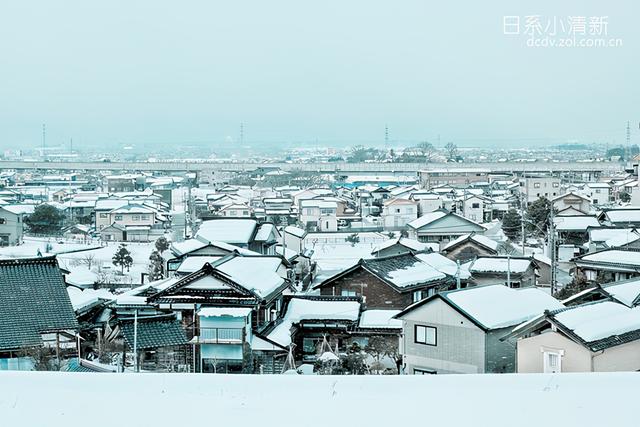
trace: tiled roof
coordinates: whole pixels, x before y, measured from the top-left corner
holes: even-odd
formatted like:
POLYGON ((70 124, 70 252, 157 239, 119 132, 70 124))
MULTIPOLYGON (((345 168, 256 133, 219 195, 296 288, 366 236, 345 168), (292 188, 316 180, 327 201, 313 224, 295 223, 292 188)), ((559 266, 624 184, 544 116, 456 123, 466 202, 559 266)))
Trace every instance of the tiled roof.
MULTIPOLYGON (((174 316, 154 316, 149 318, 142 317, 138 319, 137 332, 137 349, 144 349, 171 346, 185 345, 188 341, 184 331, 174 316)), ((129 318, 125 320, 120 320, 120 325, 124 339, 131 350, 134 346, 134 318, 129 318)))
POLYGON ((18 349, 27 346, 36 346, 42 344, 41 332, 54 331, 69 329, 74 330, 78 327, 74 311, 65 286, 62 275, 55 257, 7 260, 0 261, 0 350, 18 349))

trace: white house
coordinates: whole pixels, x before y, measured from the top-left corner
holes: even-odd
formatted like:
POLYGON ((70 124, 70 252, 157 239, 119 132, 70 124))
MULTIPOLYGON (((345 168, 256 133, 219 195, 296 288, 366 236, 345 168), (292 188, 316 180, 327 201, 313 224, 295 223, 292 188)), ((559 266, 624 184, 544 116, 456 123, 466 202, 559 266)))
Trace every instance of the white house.
POLYGON ((418 210, 416 202, 411 200, 397 198, 395 199, 387 200, 383 206, 382 216, 385 229, 397 229, 404 228, 410 222, 416 219, 418 210))

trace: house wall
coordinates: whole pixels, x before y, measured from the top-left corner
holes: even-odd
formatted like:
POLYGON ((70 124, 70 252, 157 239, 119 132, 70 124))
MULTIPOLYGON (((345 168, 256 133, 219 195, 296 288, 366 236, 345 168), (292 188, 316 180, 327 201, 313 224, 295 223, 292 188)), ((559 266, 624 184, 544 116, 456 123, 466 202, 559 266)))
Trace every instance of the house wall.
MULTIPOLYGON (((472 272, 473 281, 476 285, 507 284, 507 273, 484 273, 472 272)), ((529 268, 525 273, 511 273, 510 278, 511 282, 520 282, 520 287, 530 287, 536 285, 536 278, 534 268, 529 268)))
POLYGON ((598 353, 594 354, 593 359, 593 372, 599 372, 628 371, 636 371, 640 370, 640 339, 632 342, 610 348, 598 353))
POLYGON ((0 217, 2 220, 0 226, 0 245, 15 245, 21 243, 23 239, 23 216, 8 211, 0 208, 0 217))
POLYGON ((410 237, 415 238, 422 242, 439 242, 443 245, 456 238, 464 234, 474 232, 481 232, 485 230, 480 227, 453 215, 449 215, 422 227, 418 230, 410 229, 410 237))
POLYGON ((398 292, 390 286, 365 270, 360 269, 352 273, 333 282, 331 286, 325 287, 321 289, 321 295, 342 295, 342 291, 348 291, 355 292, 355 296, 364 296, 364 304, 367 309, 379 308, 383 309, 387 308, 402 309, 412 304, 411 293, 407 293, 403 294, 398 292))
POLYGON ((527 338, 519 339, 516 344, 517 346, 517 373, 540 373, 544 372, 543 349, 556 350, 564 350, 564 354, 561 359, 561 372, 591 372, 591 358, 590 351, 559 333, 550 331, 527 338))
POLYGON ((485 347, 486 351, 485 358, 485 373, 512 373, 516 372, 516 346, 511 342, 499 340, 510 332, 514 326, 498 329, 489 331, 486 335, 485 347))
POLYGON ((485 333, 478 327, 439 298, 434 298, 433 300, 407 314, 403 320, 403 338, 401 344, 401 352, 404 356, 405 372, 412 375, 415 369, 434 371, 439 374, 452 373, 485 373, 485 333), (437 345, 433 346, 415 343, 415 324, 437 327, 437 345))

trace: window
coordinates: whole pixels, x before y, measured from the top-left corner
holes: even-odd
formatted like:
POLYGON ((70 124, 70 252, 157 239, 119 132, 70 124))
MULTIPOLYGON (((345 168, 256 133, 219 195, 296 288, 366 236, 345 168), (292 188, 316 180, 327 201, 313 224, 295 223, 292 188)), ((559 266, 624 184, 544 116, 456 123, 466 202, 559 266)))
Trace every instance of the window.
POLYGON ((437 374, 437 371, 425 369, 415 368, 413 370, 414 375, 433 375, 437 374))
POLYGON ((422 291, 414 291, 412 294, 412 302, 414 303, 420 301, 422 298, 422 291))
POLYGON ((119 214, 118 214, 116 215, 115 216, 115 220, 122 220, 123 218, 123 216, 119 214))
POLYGON ((555 182, 554 181, 553 186, 554 188, 558 188, 559 187, 559 183, 555 182))
POLYGON ((596 189, 595 192, 596 194, 600 194, 601 192, 601 190, 600 189, 596 189))
MULTIPOLYGON (((521 283, 518 281, 511 281, 510 286, 512 288, 519 288, 521 287, 521 283)), ((508 286, 508 283, 504 282, 506 283, 504 284, 508 286)))
POLYGON ((561 356, 562 356, 561 352, 555 351, 547 351, 543 352, 544 364, 544 373, 561 373, 561 356))
POLYGON ((472 207, 473 209, 477 209, 480 208, 480 204, 478 203, 472 203, 472 207))
POLYGON ((534 188, 540 188, 540 183, 534 183, 534 188))
POLYGON ((100 218, 106 219, 107 218, 107 214, 105 213, 100 213, 100 218))
POLYGON ((396 208, 396 213, 400 213, 401 212, 400 208, 396 208))
POLYGON ((0 218, 0 224, 4 224, 6 223, 6 219, 4 218, 0 218))
POLYGON ((140 215, 133 215, 132 218, 133 221, 139 221, 140 219, 140 215))
POLYGON ((342 291, 341 289, 341 296, 353 297, 357 296, 357 295, 356 291, 343 289, 342 291))
POLYGON ((141 219, 144 220, 149 220, 149 215, 141 215, 141 219))
POLYGON ((428 345, 433 346, 437 346, 437 328, 433 327, 421 325, 415 325, 414 333, 415 335, 415 343, 428 345))

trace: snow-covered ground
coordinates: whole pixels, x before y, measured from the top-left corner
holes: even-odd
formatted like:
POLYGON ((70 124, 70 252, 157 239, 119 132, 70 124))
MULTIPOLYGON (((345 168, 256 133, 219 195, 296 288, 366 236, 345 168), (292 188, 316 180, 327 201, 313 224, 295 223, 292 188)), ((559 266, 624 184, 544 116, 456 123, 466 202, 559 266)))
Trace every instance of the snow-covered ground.
POLYGON ((88 251, 61 254, 57 256, 60 266, 72 272, 66 277, 69 283, 77 285, 85 285, 106 280, 109 283, 120 283, 124 285, 138 285, 142 283, 140 274, 148 272, 150 254, 155 249, 154 242, 147 243, 126 243, 126 248, 130 251, 133 263, 129 270, 124 269, 124 275, 119 274, 121 269, 112 264, 112 258, 118 247, 119 243, 111 243, 107 246, 101 247, 88 251), (93 257, 93 263, 90 270, 85 260, 88 256, 93 257))
POLYGON ((182 425, 187 419, 197 423, 234 426, 284 426, 301 424, 307 427, 332 425, 375 426, 416 426, 420 425, 537 427, 550 424, 563 426, 636 426, 637 418, 633 410, 640 385, 638 373, 489 375, 367 376, 339 376, 163 374, 108 374, 21 372, 0 372, 0 416, 4 425, 67 427, 82 421, 94 427, 109 426, 116 424, 157 427, 182 425), (105 403, 112 409, 105 413, 105 403), (591 404, 596 395, 598 405, 591 404))
POLYGON ((38 257, 38 250, 42 256, 47 256, 65 253, 99 247, 99 243, 89 244, 80 243, 70 240, 51 238, 43 238, 29 237, 25 236, 21 245, 14 246, 0 247, 0 258, 25 258, 38 257))

